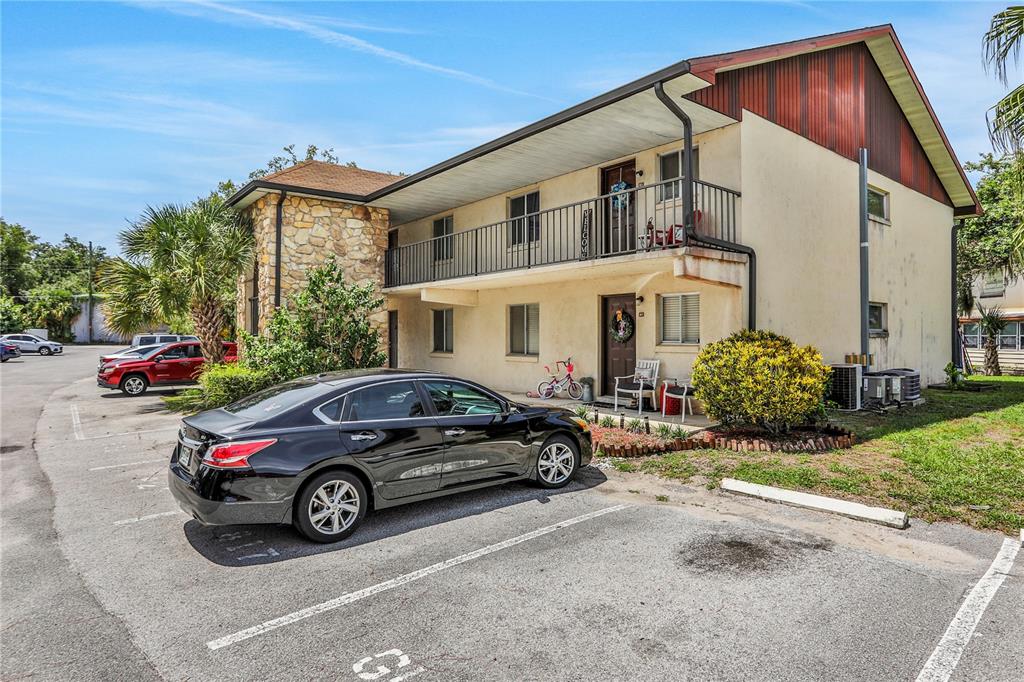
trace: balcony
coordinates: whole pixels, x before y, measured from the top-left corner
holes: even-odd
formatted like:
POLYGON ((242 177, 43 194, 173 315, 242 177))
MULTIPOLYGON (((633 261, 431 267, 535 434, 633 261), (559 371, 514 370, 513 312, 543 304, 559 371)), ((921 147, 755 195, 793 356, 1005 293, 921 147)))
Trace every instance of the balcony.
MULTIPOLYGON (((595 260, 687 246, 687 237, 683 229, 682 179, 628 189, 555 208, 546 209, 483 226, 388 249, 386 256, 385 286, 389 288, 565 263, 595 260)), ((731 242, 735 242, 739 192, 701 181, 693 181, 695 231, 699 234, 731 242)))

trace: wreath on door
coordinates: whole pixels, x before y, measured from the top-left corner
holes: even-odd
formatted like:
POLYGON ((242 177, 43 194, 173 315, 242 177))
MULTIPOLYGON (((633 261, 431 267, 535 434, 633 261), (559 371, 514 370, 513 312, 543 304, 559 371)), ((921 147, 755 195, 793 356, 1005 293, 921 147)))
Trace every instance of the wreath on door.
POLYGON ((635 323, 633 317, 626 311, 620 309, 615 311, 609 330, 611 338, 618 343, 626 343, 633 337, 635 329, 635 323))

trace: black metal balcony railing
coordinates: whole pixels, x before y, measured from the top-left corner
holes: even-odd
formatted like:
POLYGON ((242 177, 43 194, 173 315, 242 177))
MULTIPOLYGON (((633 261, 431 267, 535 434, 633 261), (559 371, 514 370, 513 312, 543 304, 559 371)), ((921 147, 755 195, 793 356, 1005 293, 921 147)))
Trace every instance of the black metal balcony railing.
MULTIPOLYGON (((484 226, 389 249, 386 255, 386 287, 392 287, 562 263, 595 259, 678 247, 686 244, 681 179, 628 189, 555 208, 542 210, 484 226)), ((693 223, 697 233, 727 241, 735 241, 739 192, 701 181, 693 181, 694 207, 693 223)))

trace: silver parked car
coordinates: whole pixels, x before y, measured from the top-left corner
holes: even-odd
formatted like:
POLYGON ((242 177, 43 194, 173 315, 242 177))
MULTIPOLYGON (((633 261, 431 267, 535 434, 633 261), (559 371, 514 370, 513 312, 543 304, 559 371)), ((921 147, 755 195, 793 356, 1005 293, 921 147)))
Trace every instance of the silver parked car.
POLYGON ((7 342, 18 347, 22 353, 37 353, 44 356, 63 353, 63 344, 51 341, 29 334, 21 334, 11 334, 0 336, 0 340, 7 342))
POLYGON ((175 343, 185 341, 199 341, 198 337, 193 335, 182 335, 150 332, 152 333, 143 333, 134 335, 131 346, 136 347, 145 345, 175 343))

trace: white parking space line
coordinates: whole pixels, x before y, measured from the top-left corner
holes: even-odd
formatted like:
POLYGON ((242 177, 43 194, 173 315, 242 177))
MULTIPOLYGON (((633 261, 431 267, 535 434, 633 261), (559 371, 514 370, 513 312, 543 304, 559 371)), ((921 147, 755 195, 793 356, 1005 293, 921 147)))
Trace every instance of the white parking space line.
POLYGON ((116 521, 112 524, 115 526, 127 525, 154 519, 183 514, 185 513, 181 511, 172 511, 166 512, 157 513, 116 521))
POLYGON ((1015 540, 1007 538, 988 570, 969 593, 934 651, 917 677, 917 682, 947 682, 954 671, 961 657, 988 605, 1010 571, 1021 545, 1015 540))
POLYGON ((168 458, 164 457, 158 459, 142 460, 118 464, 106 465, 91 468, 87 471, 100 471, 121 468, 136 466, 161 462, 169 462, 168 458))
POLYGON ((432 565, 355 592, 349 593, 336 598, 274 619, 206 643, 210 650, 216 650, 269 632, 304 619, 330 611, 366 598, 401 586, 533 539, 579 523, 628 508, 631 505, 617 505, 583 515, 529 532, 432 565))
POLYGON ((82 428, 80 416, 78 408, 76 404, 72 403, 70 406, 71 417, 74 436, 76 440, 84 440, 85 438, 82 428))
POLYGON ((112 433, 93 436, 85 436, 79 437, 76 435, 76 440, 93 440, 129 436, 140 434, 158 433, 178 430, 177 426, 173 427, 167 427, 155 429, 146 429, 127 432, 112 433))

